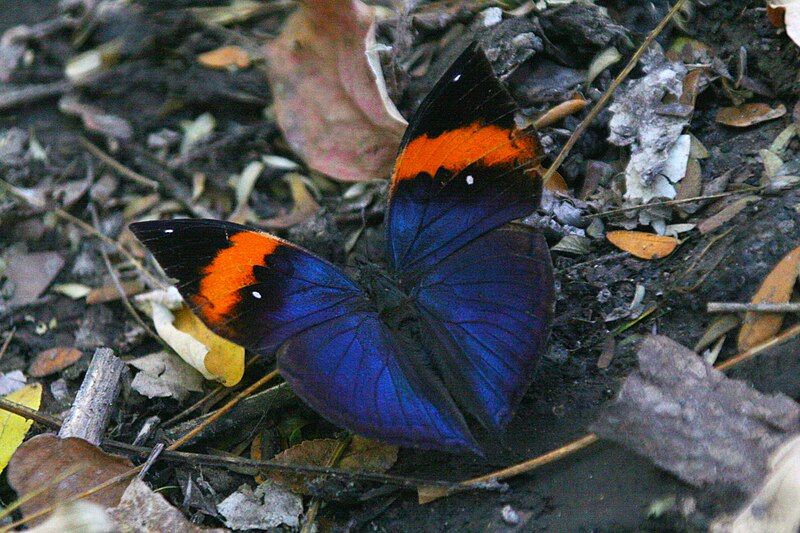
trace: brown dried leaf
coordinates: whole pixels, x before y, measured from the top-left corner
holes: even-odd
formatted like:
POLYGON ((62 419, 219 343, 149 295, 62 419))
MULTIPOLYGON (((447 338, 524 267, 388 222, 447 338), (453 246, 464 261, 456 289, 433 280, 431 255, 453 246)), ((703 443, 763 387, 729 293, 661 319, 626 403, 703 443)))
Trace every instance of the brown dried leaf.
MULTIPOLYGON (((8 482, 20 497, 52 483, 54 477, 78 466, 83 466, 76 472, 47 489, 36 497, 22 504, 20 508, 22 512, 26 516, 59 503, 90 488, 107 481, 131 469, 133 465, 129 459, 109 454, 82 439, 71 437, 62 439, 53 434, 40 434, 25 442, 17 449, 8 466, 8 482)), ((118 504, 128 484, 127 479, 89 496, 84 499, 108 508, 118 504)))
POLYGON ((679 240, 673 237, 663 236, 644 232, 619 230, 608 232, 606 236, 609 241, 622 250, 630 253, 634 256, 639 258, 648 260, 664 258, 672 253, 680 242, 679 240))
POLYGON ((774 108, 765 103, 751 103, 738 106, 721 108, 717 113, 716 118, 717 122, 728 126, 737 127, 747 127, 784 116, 787 111, 785 106, 781 104, 774 108))
MULTIPOLYGON (((358 436, 354 436, 336 466, 340 470, 357 470, 369 472, 386 472, 397 460, 398 447, 358 436)), ((317 439, 304 441, 276 455, 273 460, 280 463, 322 467, 327 465, 340 443, 335 439, 317 439)), ((264 473, 267 477, 299 494, 308 494, 307 482, 317 476, 313 476, 276 471, 271 471, 264 473)))
POLYGON ((390 173, 405 125, 389 100, 382 99, 365 53, 374 31, 375 9, 357 0, 320 0, 313 2, 303 2, 288 19, 279 37, 265 47, 268 74, 274 95, 277 120, 289 144, 306 162, 310 168, 344 181, 358 181, 386 177, 390 173))
POLYGON ((247 68, 251 63, 249 54, 245 50, 240 47, 231 45, 232 46, 224 46, 204 53, 198 56, 198 61, 204 66, 215 69, 225 69, 233 67, 240 68, 247 68))
MULTIPOLYGON (((118 300, 121 298, 119 291, 114 283, 103 285, 103 286, 91 289, 86 296, 86 304, 91 305, 105 303, 118 300)), ((139 279, 121 282, 124 294, 129 297, 141 293, 145 288, 143 283, 139 279)))
POLYGON ((68 367, 76 362, 82 357, 83 353, 79 350, 73 347, 69 347, 59 346, 40 352, 34 359, 28 369, 28 374, 32 377, 39 378, 53 374, 68 367))
MULTIPOLYGON (((750 302, 755 303, 784 303, 789 301, 798 275, 798 267, 800 267, 800 246, 785 255, 781 260, 766 277, 750 302)), ((773 337, 781 328, 783 321, 783 314, 777 313, 757 313, 747 312, 737 340, 739 350, 743 351, 753 347, 773 337)))
POLYGON ((725 207, 720 211, 712 216, 701 221, 697 226, 698 231, 702 234, 710 233, 731 220, 737 215, 749 204, 760 199, 759 197, 750 195, 735 201, 725 207))

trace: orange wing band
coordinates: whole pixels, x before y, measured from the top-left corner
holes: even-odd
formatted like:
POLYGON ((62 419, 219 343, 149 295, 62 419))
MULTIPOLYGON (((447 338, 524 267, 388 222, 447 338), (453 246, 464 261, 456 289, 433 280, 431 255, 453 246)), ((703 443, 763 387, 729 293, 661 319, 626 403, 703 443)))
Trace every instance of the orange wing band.
POLYGON ((487 126, 476 122, 466 126, 445 132, 433 139, 424 134, 411 140, 399 156, 392 182, 413 178, 422 172, 434 176, 440 168, 445 168, 453 172, 457 172, 476 162, 489 166, 501 164, 514 164, 538 158, 541 153, 541 148, 535 135, 520 134, 520 130, 511 130, 491 125, 487 126), (434 157, 435 152, 444 152, 445 157, 434 157))
POLYGON ((272 254, 281 244, 279 240, 254 232, 243 232, 230 236, 231 246, 220 251, 203 271, 204 276, 199 284, 199 290, 194 302, 202 316, 212 324, 222 323, 240 301, 239 289, 256 283, 253 267, 257 265, 264 265, 266 256, 272 254))

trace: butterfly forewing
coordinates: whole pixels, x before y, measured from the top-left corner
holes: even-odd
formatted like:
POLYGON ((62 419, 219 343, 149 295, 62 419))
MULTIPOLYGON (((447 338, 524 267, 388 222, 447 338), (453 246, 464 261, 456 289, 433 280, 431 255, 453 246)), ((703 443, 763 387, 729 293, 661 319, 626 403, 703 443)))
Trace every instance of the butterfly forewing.
POLYGON ((260 354, 271 355, 282 345, 277 365, 298 396, 330 420, 356 432, 398 444, 455 451, 477 449, 462 417, 439 380, 423 368, 415 368, 396 346, 376 313, 367 310, 365 294, 336 267, 299 247, 275 237, 236 224, 212 220, 173 220, 136 223, 129 227, 151 252, 169 277, 176 278, 179 291, 198 316, 215 332, 260 354))

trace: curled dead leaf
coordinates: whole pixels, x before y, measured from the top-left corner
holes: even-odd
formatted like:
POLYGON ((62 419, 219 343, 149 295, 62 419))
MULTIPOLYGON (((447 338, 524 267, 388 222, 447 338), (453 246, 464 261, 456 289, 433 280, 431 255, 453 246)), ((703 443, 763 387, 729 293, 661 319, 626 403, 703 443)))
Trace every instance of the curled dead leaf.
POLYGON ((622 250, 630 253, 634 256, 643 259, 650 260, 663 258, 671 254, 680 243, 677 238, 636 231, 631 231, 619 230, 606 233, 607 239, 613 244, 622 250))
POLYGON ((721 108, 717 113, 716 118, 716 122, 733 127, 747 127, 767 121, 779 118, 785 115, 787 110, 783 103, 774 108, 765 103, 751 103, 738 106, 721 108))
MULTIPOLYGON (((784 303, 789 301, 797 278, 800 265, 800 247, 797 247, 784 256, 767 276, 752 299, 751 303, 784 303)), ((738 349, 743 351, 753 347, 773 337, 780 330, 784 318, 782 313, 756 313, 748 312, 745 316, 737 341, 738 349)))
POLYGON ((51 375, 64 369, 75 363, 82 357, 83 353, 79 350, 73 347, 69 347, 59 346, 40 352, 34 359, 28 369, 28 374, 33 377, 37 378, 51 375))
POLYGON ((267 70, 274 96, 277 121, 290 145, 306 162, 310 168, 344 181, 360 181, 388 176, 394 163, 396 152, 405 126, 390 101, 382 99, 374 76, 380 73, 371 71, 366 54, 375 18, 375 9, 357 0, 320 0, 313 2, 303 2, 288 19, 279 37, 266 45, 267 70))

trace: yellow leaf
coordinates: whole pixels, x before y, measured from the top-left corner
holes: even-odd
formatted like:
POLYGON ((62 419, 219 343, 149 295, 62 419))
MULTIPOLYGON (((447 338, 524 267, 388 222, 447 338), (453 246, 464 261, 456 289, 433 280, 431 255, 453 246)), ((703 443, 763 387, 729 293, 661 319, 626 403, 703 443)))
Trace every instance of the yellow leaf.
POLYGON ((174 327, 184 333, 190 335, 205 346, 208 351, 205 355, 203 363, 207 371, 220 379, 225 386, 233 386, 241 380, 244 372, 244 348, 229 341, 217 335, 206 327, 198 317, 185 307, 183 307, 175 312, 174 327))
MULTIPOLYGON (((752 303, 785 303, 789 301, 798 275, 798 267, 800 267, 800 247, 797 247, 787 254, 773 269, 767 276, 752 299, 752 303)), ((737 342, 739 350, 743 351, 753 347, 773 337, 781 328, 783 321, 783 314, 777 313, 759 313, 747 312, 741 328, 737 342)))
MULTIPOLYGON (((15 414, 5 411, 0 411, 0 472, 5 469, 15 451, 22 443, 28 430, 33 422, 15 414)), ((33 384, 24 387, 5 396, 6 400, 25 406, 31 409, 38 410, 41 401, 42 389, 41 384, 33 384)))
POLYGON ((627 231, 621 230, 608 232, 606 236, 609 241, 619 248, 630 253, 636 257, 647 260, 663 258, 671 254, 680 242, 677 238, 636 231, 627 231))

